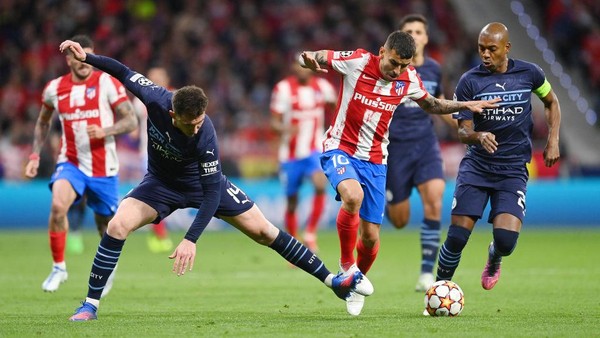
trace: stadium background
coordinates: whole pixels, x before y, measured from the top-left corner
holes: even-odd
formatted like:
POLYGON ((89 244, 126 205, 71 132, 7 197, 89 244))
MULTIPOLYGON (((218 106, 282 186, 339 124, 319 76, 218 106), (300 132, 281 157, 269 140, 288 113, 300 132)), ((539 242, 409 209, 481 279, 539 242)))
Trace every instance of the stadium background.
MULTIPOLYGON (((503 21, 509 28, 513 45, 511 56, 536 62, 544 69, 560 100, 563 114, 561 133, 562 159, 559 167, 548 169, 539 164, 546 136, 543 110, 537 99, 535 108, 534 159, 530 168, 532 178, 527 197, 528 209, 527 224, 548 226, 565 225, 600 226, 600 218, 596 206, 600 198, 600 133, 596 112, 600 111, 600 67, 593 61, 600 59, 600 3, 592 0, 505 1, 432 0, 423 1, 230 1, 71 0, 67 1, 3 1, 0 5, 0 190, 0 228, 46 228, 51 193, 46 185, 53 168, 57 150, 58 123, 43 152, 39 179, 27 182, 23 176, 23 168, 30 153, 34 126, 39 110, 41 92, 46 81, 68 72, 63 57, 58 51, 58 43, 77 33, 88 33, 96 43, 96 52, 114 57, 143 74, 150 66, 163 66, 168 69, 175 87, 193 83, 206 89, 210 99, 208 111, 218 130, 224 172, 256 200, 275 225, 282 226, 284 199, 276 177, 277 165, 274 134, 269 130, 269 94, 274 83, 285 75, 296 51, 324 49, 348 50, 362 47, 375 52, 402 15, 413 12, 424 14, 430 21, 430 41, 426 52, 443 65, 445 97, 452 97, 454 86, 462 73, 478 63, 476 43, 479 30, 488 21, 503 21)), ((443 223, 447 224, 456 169, 465 150, 454 134, 441 123, 436 128, 441 139, 448 183, 444 201, 443 223)), ((137 138, 130 135, 119 138, 119 153, 121 160, 121 189, 123 193, 139 181, 143 172, 137 138)), ((187 227, 193 214, 184 211, 169 219, 171 227, 187 227)), ((323 224, 331 227, 338 206, 330 198, 323 224)), ((423 214, 414 193, 411 223, 418 224, 423 214)), ((333 84, 340 80, 330 73, 333 84)), ((211 226, 218 229, 222 224, 215 222, 211 226)), ((89 214, 87 224, 93 224, 89 214)))

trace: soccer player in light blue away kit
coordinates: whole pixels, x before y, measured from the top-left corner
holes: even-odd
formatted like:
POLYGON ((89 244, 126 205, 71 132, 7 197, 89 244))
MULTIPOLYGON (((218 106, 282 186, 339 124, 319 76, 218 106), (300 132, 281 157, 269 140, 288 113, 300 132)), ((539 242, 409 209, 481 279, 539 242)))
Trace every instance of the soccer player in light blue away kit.
MULTIPOLYGON (((420 230, 421 256, 421 272, 415 287, 416 291, 424 292, 434 283, 433 271, 440 243, 442 198, 445 186, 442 157, 437 137, 434 130, 432 116, 426 112, 414 101, 408 100, 399 105, 395 111, 390 126, 388 150, 389 154, 386 185, 387 215, 394 227, 401 229, 408 224, 410 216, 410 204, 409 200, 413 187, 417 188, 423 205, 424 217, 420 230)), ((424 54, 424 49, 428 42, 427 19, 420 14, 410 14, 400 19, 399 30, 411 35, 415 41, 416 49, 411 64, 416 70, 428 92, 435 97, 443 99, 441 68, 437 62, 424 54)), ((457 123, 450 115, 438 115, 455 130, 457 123)))
POLYGON ((117 263, 127 237, 133 231, 151 222, 158 222, 177 209, 191 207, 199 209, 196 217, 184 238, 169 258, 174 259, 173 271, 179 276, 192 269, 196 253, 196 242, 212 217, 217 216, 229 223, 260 244, 269 246, 287 260, 320 280, 334 291, 339 298, 345 299, 351 291, 370 296, 374 287, 359 273, 333 275, 316 255, 286 232, 280 230, 267 220, 257 206, 238 188, 221 173, 216 132, 210 119, 205 112, 209 100, 202 89, 194 86, 187 86, 172 92, 153 83, 145 77, 113 59, 86 53, 78 43, 68 40, 59 45, 61 52, 70 52, 77 60, 87 63, 112 75, 145 104, 148 110, 148 172, 141 183, 124 198, 119 207, 100 243, 91 270, 86 299, 69 320, 74 321, 84 321, 97 319, 97 310, 101 293, 109 277, 117 263))
POLYGON ((478 40, 479 53, 482 64, 466 72, 458 82, 455 94, 457 101, 501 98, 500 107, 486 110, 483 114, 474 115, 467 111, 457 112, 460 140, 467 145, 467 152, 460 165, 452 205, 452 217, 446 240, 440 250, 438 261, 437 280, 451 280, 460 261, 461 254, 477 221, 481 216, 489 199, 492 208, 487 221, 493 224, 493 240, 489 247, 487 261, 481 277, 482 288, 491 290, 499 280, 502 257, 510 255, 515 248, 526 209, 526 192, 528 177, 526 165, 531 159, 532 145, 531 134, 533 125, 531 101, 531 93, 537 95, 544 104, 549 133, 543 156, 546 167, 552 167, 560 158, 559 146, 560 108, 558 100, 540 67, 533 63, 507 58, 511 47, 508 30, 502 23, 494 22, 487 25, 481 30, 478 40))

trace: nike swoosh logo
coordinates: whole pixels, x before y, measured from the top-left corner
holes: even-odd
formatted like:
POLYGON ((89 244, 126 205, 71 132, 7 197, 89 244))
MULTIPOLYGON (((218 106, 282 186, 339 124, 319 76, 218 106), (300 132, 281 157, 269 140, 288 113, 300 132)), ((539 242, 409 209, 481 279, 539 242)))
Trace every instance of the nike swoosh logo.
POLYGON ((371 77, 364 74, 361 76, 365 79, 370 80, 376 80, 376 79, 371 77))
POLYGON ((69 94, 66 94, 58 96, 58 100, 61 101, 59 100, 63 100, 69 96, 69 94))

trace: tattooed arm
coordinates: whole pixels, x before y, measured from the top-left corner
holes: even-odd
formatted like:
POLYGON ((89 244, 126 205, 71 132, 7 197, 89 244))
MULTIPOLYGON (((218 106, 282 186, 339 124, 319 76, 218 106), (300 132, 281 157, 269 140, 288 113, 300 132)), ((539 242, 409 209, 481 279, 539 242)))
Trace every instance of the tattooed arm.
POLYGON ((497 102, 501 100, 498 98, 492 100, 482 101, 456 101, 436 98, 428 94, 423 100, 416 101, 423 110, 431 114, 450 114, 462 110, 469 110, 476 113, 481 113, 484 109, 497 107, 497 102))
POLYGON ((118 121, 111 126, 103 128, 98 125, 88 125, 87 128, 88 135, 92 138, 104 138, 108 136, 124 134, 132 131, 138 127, 138 121, 130 100, 126 100, 118 105, 115 109, 115 111, 118 121))
POLYGON ((315 52, 307 51, 303 52, 300 56, 298 61, 302 67, 310 69, 314 72, 321 73, 326 73, 329 71, 324 67, 328 67, 328 62, 327 58, 328 50, 321 50, 319 51, 313 51, 315 52))

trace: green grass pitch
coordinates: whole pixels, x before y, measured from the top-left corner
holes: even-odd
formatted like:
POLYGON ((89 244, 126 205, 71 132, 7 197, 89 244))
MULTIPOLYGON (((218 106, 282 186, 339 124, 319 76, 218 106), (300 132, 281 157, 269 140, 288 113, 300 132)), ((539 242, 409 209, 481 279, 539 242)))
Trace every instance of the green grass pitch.
MULTIPOLYGON (((298 269, 293 269, 272 250, 259 246, 238 232, 206 232, 199 241, 194 270, 179 278, 171 273, 172 263, 165 254, 150 254, 146 247, 146 233, 138 232, 130 236, 123 252, 112 291, 101 303, 97 322, 73 323, 66 321, 87 293, 87 279, 98 238, 91 230, 85 234, 86 249, 83 255, 67 257, 69 280, 55 293, 43 293, 41 283, 50 271, 51 262, 46 231, 0 231, 0 337, 93 337, 173 336, 240 337, 430 337, 434 336, 553 337, 583 337, 598 336, 600 332, 600 269, 599 258, 600 228, 525 229, 520 238, 516 251, 504 261, 501 279, 493 291, 484 291, 480 285, 480 274, 486 259, 485 252, 491 237, 490 227, 482 225, 473 234, 454 279, 463 289, 466 302, 464 312, 457 318, 432 318, 422 316, 423 294, 413 291, 419 270, 419 236, 416 230, 383 230, 380 254, 368 276, 375 286, 375 293, 367 299, 361 317, 351 317, 346 313, 345 304, 316 279, 298 269)), ((331 270, 337 270, 338 246, 335 231, 320 233, 320 256, 331 270)), ((171 233, 171 237, 178 243, 183 233, 171 233)))

